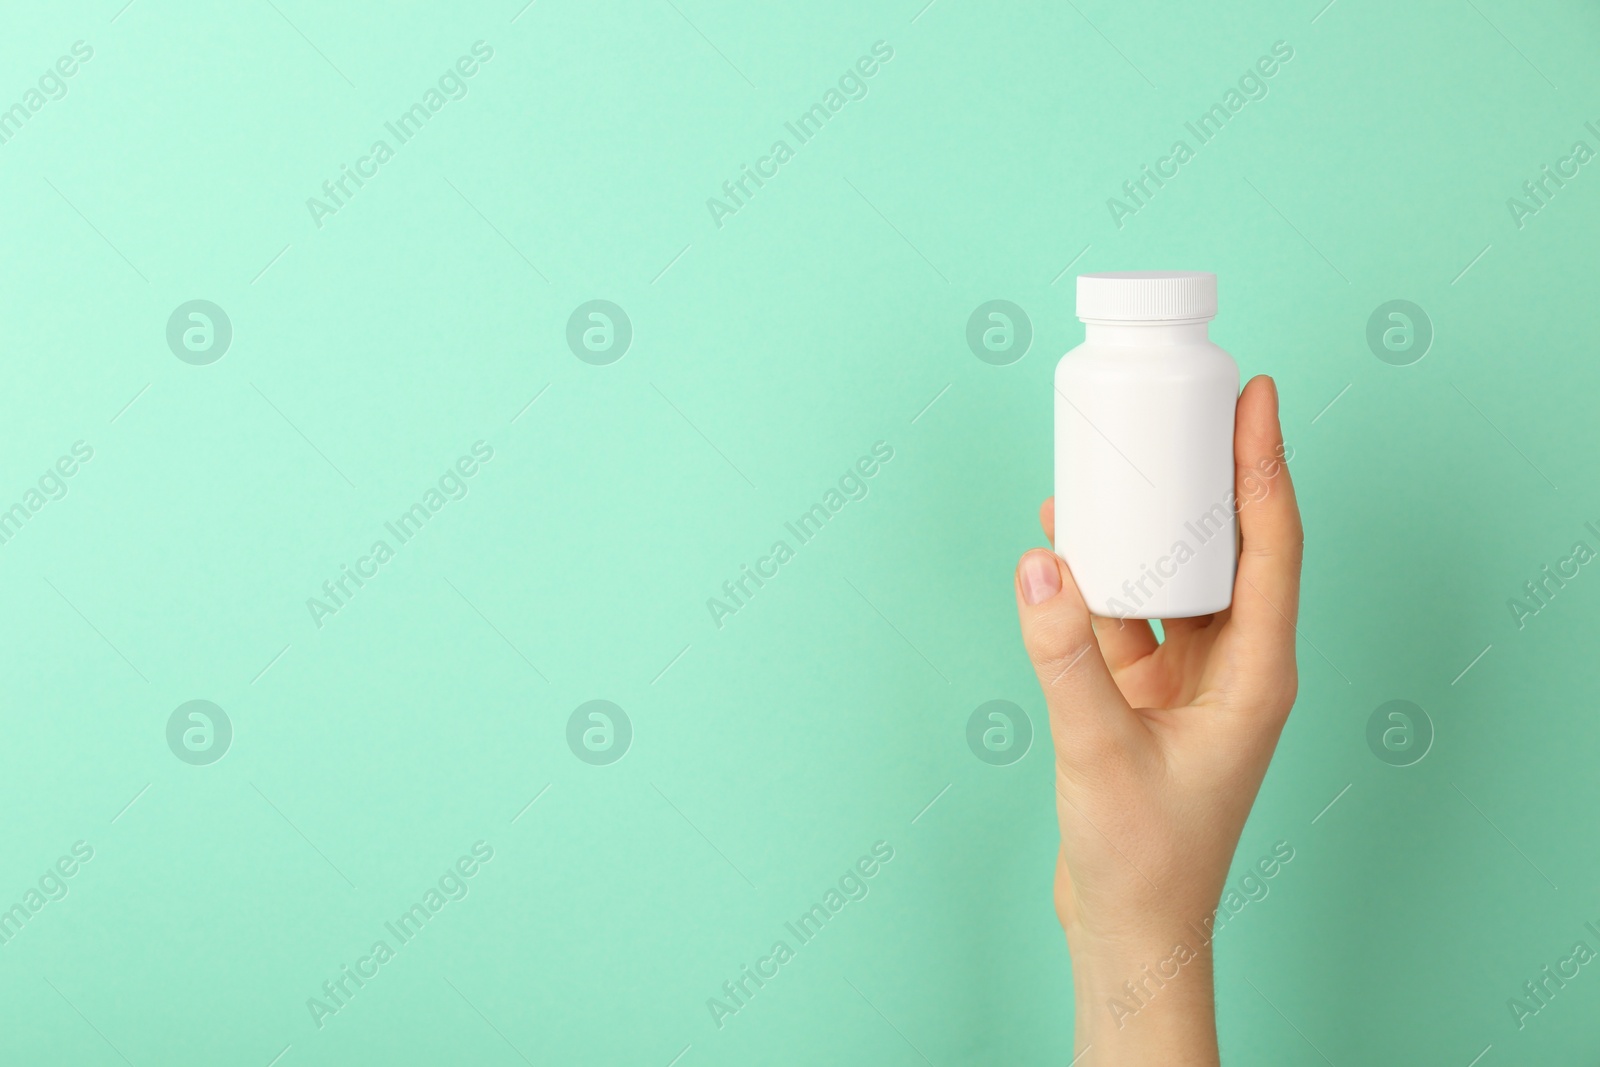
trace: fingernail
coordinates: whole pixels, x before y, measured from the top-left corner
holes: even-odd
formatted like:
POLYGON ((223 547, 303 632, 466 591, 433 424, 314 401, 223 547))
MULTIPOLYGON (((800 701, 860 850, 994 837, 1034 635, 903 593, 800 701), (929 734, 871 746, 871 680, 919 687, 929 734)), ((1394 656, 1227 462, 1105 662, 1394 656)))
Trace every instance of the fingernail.
POLYGON ((1054 559, 1044 552, 1033 552, 1024 557, 1020 569, 1020 582, 1025 602, 1029 605, 1036 605, 1056 595, 1061 589, 1059 569, 1054 559))

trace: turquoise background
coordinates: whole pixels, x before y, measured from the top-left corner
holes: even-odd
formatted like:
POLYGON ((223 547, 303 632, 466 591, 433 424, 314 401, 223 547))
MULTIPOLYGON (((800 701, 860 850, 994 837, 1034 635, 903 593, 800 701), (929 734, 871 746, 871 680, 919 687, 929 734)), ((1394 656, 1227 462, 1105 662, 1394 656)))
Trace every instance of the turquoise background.
POLYGON ((1600 525, 1594 427, 1600 164, 1589 163, 1519 228, 1506 201, 1600 127, 1599 12, 1571 0, 1207 5, 908 2, 755 6, 702 0, 352 4, 10 3, 0 35, 0 109, 19 101, 78 40, 94 55, 1 146, 0 505, 26 514, 0 551, 5 732, 0 902, 26 918, 0 950, 0 1062, 23 1064, 1063 1064, 1071 1059, 1071 973, 1049 894, 1056 837, 1042 700, 1018 641, 1010 575, 1050 486, 1050 374, 1080 337, 1071 279, 1084 270, 1215 269, 1222 297, 1213 335, 1249 373, 1275 376, 1308 532, 1297 705, 1240 846, 1238 872, 1286 840, 1296 856, 1218 938, 1218 1011, 1226 1064, 1593 1064, 1600 1055, 1600 967, 1586 967, 1519 1029, 1507 1002, 1600 924, 1595 656, 1600 580, 1584 568, 1520 628, 1508 602, 1600 525), (1279 40, 1294 57, 1120 229, 1106 205, 1279 40), (880 840, 894 858, 721 1029, 706 1006, 880 840), (894 58, 720 228, 706 204, 880 40, 894 58), (494 56, 320 228, 306 204, 480 40, 494 56), (307 1005, 480 840, 494 857, 320 1029, 307 1005), (307 605, 480 440, 494 457, 319 628, 307 605), (967 717, 990 699, 1015 702, 1037 733, 1021 758, 997 767, 968 750, 967 717), (1424 308, 1435 335, 1423 359, 1396 367, 1367 347, 1368 316, 1395 298, 1424 308), (1398 698, 1424 708, 1435 734, 1421 761, 1394 767, 1366 743, 1373 709, 1398 698), (596 298, 624 308, 634 336, 620 360, 595 366, 567 346, 568 316, 596 298), (194 766, 167 745, 168 717, 187 700, 214 701, 233 727, 223 758, 194 766), (600 698, 623 708, 633 733, 623 759, 595 766, 567 745, 573 710, 600 698), (205 366, 178 359, 165 336, 174 309, 200 298, 225 310, 232 344, 205 366), (1024 308, 1032 344, 996 366, 968 348, 967 318, 991 298, 1024 308), (894 455, 807 545, 784 530, 879 441, 894 455), (795 555, 719 629, 706 602, 783 538, 795 555), (33 512, 26 494, 80 440, 94 456, 33 512), (78 841, 94 852, 35 913, 26 895, 78 841))

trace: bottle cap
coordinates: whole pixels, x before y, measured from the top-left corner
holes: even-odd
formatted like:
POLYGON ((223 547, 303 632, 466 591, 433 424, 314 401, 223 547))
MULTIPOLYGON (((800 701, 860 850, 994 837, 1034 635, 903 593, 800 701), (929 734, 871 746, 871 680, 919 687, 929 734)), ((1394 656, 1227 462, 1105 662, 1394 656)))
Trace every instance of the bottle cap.
POLYGON ((1207 272, 1143 271, 1079 275, 1076 289, 1076 317, 1087 323, 1196 322, 1213 319, 1217 311, 1216 274, 1207 272))

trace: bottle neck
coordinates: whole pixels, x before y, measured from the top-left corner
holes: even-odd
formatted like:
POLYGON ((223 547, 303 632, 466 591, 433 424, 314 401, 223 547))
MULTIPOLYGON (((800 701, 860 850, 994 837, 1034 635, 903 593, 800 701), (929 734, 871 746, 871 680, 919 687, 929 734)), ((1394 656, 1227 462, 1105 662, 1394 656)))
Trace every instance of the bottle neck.
POLYGON ((1193 322, 1102 323, 1091 322, 1085 323, 1085 343, 1116 347, 1120 346, 1135 347, 1196 344, 1208 343, 1208 320, 1193 322))

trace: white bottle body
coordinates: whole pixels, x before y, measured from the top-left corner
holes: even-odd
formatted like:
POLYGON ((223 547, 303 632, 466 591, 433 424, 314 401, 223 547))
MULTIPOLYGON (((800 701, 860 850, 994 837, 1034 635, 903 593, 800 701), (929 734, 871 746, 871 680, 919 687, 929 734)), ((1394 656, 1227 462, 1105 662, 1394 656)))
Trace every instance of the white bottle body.
POLYGON ((1230 605, 1239 550, 1232 441, 1240 372, 1231 356, 1208 340, 1206 323, 1087 324, 1085 342, 1062 357, 1055 374, 1055 551, 1066 561, 1092 613, 1116 618, 1174 618, 1199 616, 1223 610, 1230 605))

